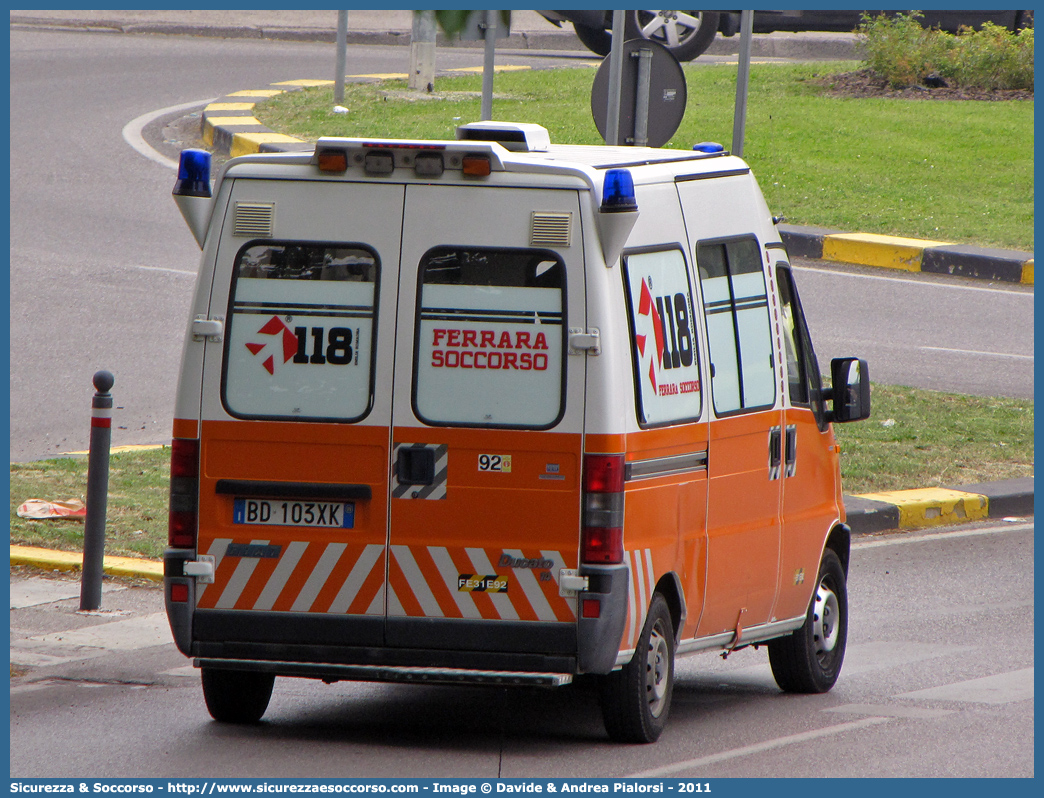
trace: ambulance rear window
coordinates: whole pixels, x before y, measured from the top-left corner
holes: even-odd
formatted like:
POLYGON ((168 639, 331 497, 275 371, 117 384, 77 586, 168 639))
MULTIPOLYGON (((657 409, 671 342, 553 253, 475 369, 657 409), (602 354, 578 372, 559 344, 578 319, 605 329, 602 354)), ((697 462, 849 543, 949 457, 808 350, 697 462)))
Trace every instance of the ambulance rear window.
POLYGON ((557 254, 546 250, 440 247, 428 251, 421 260, 415 352, 414 411, 427 424, 484 427, 548 428, 556 424, 564 411, 564 345, 565 267, 557 254))
POLYGON ((235 262, 226 329, 222 398, 229 413, 236 417, 352 421, 361 419, 370 410, 372 390, 372 347, 379 262, 375 253, 363 245, 286 242, 251 242, 240 249, 235 262))

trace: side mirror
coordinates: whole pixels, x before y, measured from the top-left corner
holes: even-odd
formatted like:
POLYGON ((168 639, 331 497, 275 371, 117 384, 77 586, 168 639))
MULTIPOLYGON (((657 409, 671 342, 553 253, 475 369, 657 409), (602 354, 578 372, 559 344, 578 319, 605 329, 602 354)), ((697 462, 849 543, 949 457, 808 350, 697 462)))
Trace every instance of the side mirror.
POLYGON ((832 399, 831 422, 842 423, 862 420, 869 417, 871 408, 870 395, 870 384, 867 361, 856 358, 836 358, 831 361, 832 388, 831 395, 832 399))

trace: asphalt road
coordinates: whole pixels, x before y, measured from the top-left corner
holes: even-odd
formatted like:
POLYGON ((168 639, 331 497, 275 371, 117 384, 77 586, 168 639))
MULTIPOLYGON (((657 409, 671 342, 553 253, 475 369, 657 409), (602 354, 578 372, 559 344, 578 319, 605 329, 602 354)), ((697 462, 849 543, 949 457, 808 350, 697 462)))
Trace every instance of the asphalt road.
MULTIPOLYGON (((333 46, 322 44, 12 30, 10 38, 11 131, 11 356, 10 456, 16 462, 87 448, 92 374, 103 368, 115 373, 113 445, 169 441, 177 371, 199 251, 169 196, 174 176, 170 168, 134 150, 123 136, 128 124, 167 109, 198 103, 228 92, 294 78, 327 76, 333 69, 333 46)), ((832 269, 829 273, 804 271, 799 279, 822 365, 834 354, 867 356, 874 380, 971 393, 1032 397, 1032 290, 962 285, 941 289, 942 281, 872 276, 832 269)), ((348 71, 361 73, 405 71, 409 48, 352 46, 348 71)), ((439 53, 440 68, 480 65, 481 50, 446 50, 439 53)), ((157 118, 145 131, 159 149, 164 127, 189 111, 182 109, 157 118)), ((501 61, 553 63, 539 52, 498 56, 501 61)), ((583 54, 560 54, 564 62, 583 54)))
POLYGON ((1033 524, 993 524, 861 539, 854 545, 849 580, 851 615, 849 644, 842 675, 831 693, 813 696, 785 695, 773 683, 764 650, 743 649, 724 660, 710 652, 679 660, 671 719, 658 744, 626 747, 607 742, 594 693, 578 685, 551 690, 382 685, 278 679, 270 708, 259 726, 235 727, 212 722, 204 709, 198 676, 170 643, 155 644, 162 631, 162 592, 154 589, 108 593, 102 602, 110 617, 82 617, 69 600, 11 611, 13 638, 35 629, 35 638, 12 643, 12 659, 53 658, 11 684, 10 761, 12 777, 542 777, 694 777, 703 782, 726 778, 799 777, 1032 777, 1034 773, 1033 646, 1033 524))

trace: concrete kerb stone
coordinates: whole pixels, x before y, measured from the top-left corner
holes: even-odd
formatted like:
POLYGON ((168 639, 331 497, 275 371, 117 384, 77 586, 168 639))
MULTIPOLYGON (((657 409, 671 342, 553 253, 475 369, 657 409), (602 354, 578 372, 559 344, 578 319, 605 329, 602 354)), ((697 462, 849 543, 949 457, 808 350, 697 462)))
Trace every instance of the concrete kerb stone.
POLYGON ((914 272, 920 272, 1026 285, 1034 285, 1034 253, 866 233, 850 233, 828 229, 780 224, 779 229, 783 241, 792 256, 914 272))

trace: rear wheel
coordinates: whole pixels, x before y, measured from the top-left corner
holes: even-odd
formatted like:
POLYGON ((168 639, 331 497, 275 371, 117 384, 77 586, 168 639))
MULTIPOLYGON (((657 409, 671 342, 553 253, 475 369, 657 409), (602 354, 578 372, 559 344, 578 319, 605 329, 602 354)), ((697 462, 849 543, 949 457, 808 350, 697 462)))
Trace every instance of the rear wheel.
POLYGON ((275 678, 273 674, 206 668, 201 668, 201 674, 204 697, 209 712, 215 720, 230 723, 255 723, 262 717, 267 708, 272 692, 275 678))
POLYGON ((680 61, 688 61, 696 58, 707 50, 713 41, 719 25, 720 16, 718 12, 665 10, 637 10, 625 12, 625 39, 643 38, 665 46, 680 61))
POLYGON ((645 626, 632 659, 626 666, 603 677, 601 700, 604 723, 610 738, 617 742, 648 743, 657 740, 666 724, 673 692, 674 638, 673 624, 665 599, 657 592, 650 607, 645 626))
POLYGON ((837 555, 832 549, 826 549, 820 568, 817 586, 803 626, 788 636, 770 641, 768 645, 770 662, 773 675, 780 688, 788 692, 803 693, 822 693, 831 689, 839 676, 846 648, 848 619, 847 590, 845 572, 837 555))

